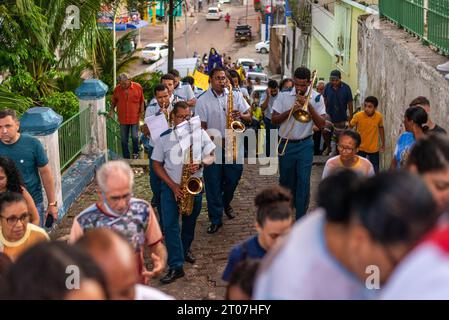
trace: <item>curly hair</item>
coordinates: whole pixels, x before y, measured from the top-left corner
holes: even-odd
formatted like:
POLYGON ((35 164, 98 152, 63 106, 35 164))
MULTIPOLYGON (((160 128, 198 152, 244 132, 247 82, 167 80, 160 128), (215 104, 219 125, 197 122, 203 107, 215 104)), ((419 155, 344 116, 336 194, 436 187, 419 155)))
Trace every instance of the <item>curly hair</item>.
POLYGON ((7 187, 6 185, 7 190, 13 192, 22 193, 24 184, 22 176, 15 164, 14 161, 9 158, 4 156, 0 156, 0 168, 3 169, 7 179, 7 187))

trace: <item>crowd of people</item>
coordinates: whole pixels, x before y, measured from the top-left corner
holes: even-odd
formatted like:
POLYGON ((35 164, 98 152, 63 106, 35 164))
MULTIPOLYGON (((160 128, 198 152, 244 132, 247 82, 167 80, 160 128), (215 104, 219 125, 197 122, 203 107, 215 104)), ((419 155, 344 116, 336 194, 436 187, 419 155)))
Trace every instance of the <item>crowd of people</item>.
POLYGON ((46 153, 38 139, 19 132, 20 122, 13 110, 0 110, 0 299, 174 299, 149 285, 154 278, 167 285, 185 276, 185 263, 195 264, 197 260, 192 247, 205 193, 210 224, 206 231, 211 237, 224 227, 223 216, 230 220, 247 213, 234 210, 232 202, 245 165, 237 160, 248 156, 248 147, 228 138, 239 134, 242 123, 247 131, 265 129, 265 139, 256 141, 265 148, 260 156, 277 157, 279 162, 279 185, 265 186, 254 199, 254 219, 256 234, 232 248, 221 279, 228 283, 225 299, 449 299, 449 218, 449 140, 444 129, 433 122, 430 116, 430 100, 421 96, 411 101, 404 114, 404 131, 398 139, 390 166, 380 171, 380 153, 385 151, 385 137, 382 114, 378 109, 382 102, 373 96, 366 97, 360 111, 354 110, 351 88, 343 82, 339 70, 332 71, 328 84, 323 79, 313 84, 314 74, 305 67, 296 68, 293 79, 269 80, 266 91, 256 94, 237 67, 211 49, 208 59, 209 88, 199 93, 192 78, 181 79, 177 69, 163 75, 154 89, 154 98, 146 104, 141 86, 122 73, 113 95, 110 116, 117 112, 121 128, 124 159, 138 156, 139 140, 143 142, 149 161, 149 188, 153 199, 134 198, 134 174, 128 162, 120 160, 106 162, 96 171, 97 201, 78 214, 73 221, 68 243, 48 240, 51 221, 59 218, 52 174, 46 153), (316 197, 317 208, 309 210, 312 163, 316 149, 332 156, 326 161, 316 197), (75 267, 77 278, 70 282, 69 266, 75 267), (297 121, 296 113, 307 114, 307 120, 297 121), (132 154, 127 146, 130 133, 133 147, 132 154), (42 188, 47 198, 44 203, 42 188))

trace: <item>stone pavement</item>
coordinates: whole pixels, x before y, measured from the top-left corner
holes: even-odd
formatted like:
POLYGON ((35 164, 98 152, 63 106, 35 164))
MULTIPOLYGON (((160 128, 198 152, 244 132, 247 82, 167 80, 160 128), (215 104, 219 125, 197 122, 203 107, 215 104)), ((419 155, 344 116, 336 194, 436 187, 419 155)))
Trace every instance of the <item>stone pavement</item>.
MULTIPOLYGON (((186 276, 168 285, 161 285, 157 279, 152 280, 152 285, 173 296, 178 299, 202 300, 207 299, 223 299, 225 292, 225 283, 221 281, 221 276, 226 264, 228 255, 232 247, 255 234, 254 217, 254 196, 264 188, 278 184, 278 175, 263 176, 259 175, 259 165, 245 165, 243 175, 235 195, 232 205, 238 217, 229 221, 225 215, 223 219, 224 225, 215 235, 206 234, 206 230, 209 225, 205 195, 203 199, 203 208, 197 223, 195 238, 191 248, 198 261, 193 265, 186 263, 185 268, 186 276)), ((68 213, 51 234, 52 239, 66 240, 69 233, 74 216, 97 200, 96 185, 93 181, 70 209, 68 213)), ((136 177, 135 196, 150 201, 151 197, 147 172, 142 168, 135 168, 136 177)), ((312 171, 311 186, 312 194, 311 198, 310 209, 315 208, 315 191, 320 180, 325 159, 321 157, 316 157, 312 171)))

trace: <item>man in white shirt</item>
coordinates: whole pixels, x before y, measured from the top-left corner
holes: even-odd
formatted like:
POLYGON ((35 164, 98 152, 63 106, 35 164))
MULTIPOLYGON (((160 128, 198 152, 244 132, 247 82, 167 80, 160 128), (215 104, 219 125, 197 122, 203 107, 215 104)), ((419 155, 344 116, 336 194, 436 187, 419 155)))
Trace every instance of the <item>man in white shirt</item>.
POLYGON ((169 74, 173 75, 175 79, 174 86, 174 92, 175 96, 178 96, 182 101, 186 101, 191 108, 194 108, 196 103, 196 99, 193 91, 190 85, 183 84, 181 83, 181 79, 179 71, 175 69, 169 71, 169 74))
POLYGON ((313 133, 313 123, 320 129, 324 126, 325 105, 322 98, 316 101, 317 92, 313 91, 310 99, 308 103, 307 110, 311 116, 311 121, 307 123, 302 123, 298 121, 292 116, 288 119, 292 108, 294 108, 293 112, 302 109, 311 83, 311 71, 303 66, 295 70, 294 77, 294 83, 295 87, 292 91, 281 92, 273 105, 273 110, 271 120, 274 125, 280 125, 279 134, 282 140, 279 146, 279 161, 280 183, 283 186, 289 188, 294 196, 294 200, 296 211, 296 219, 298 219, 306 213, 308 207, 310 195, 310 179, 312 167, 314 150, 314 146, 312 137, 313 133), (286 148, 285 145, 288 138, 288 143, 286 148), (285 147, 285 153, 282 152, 285 147))

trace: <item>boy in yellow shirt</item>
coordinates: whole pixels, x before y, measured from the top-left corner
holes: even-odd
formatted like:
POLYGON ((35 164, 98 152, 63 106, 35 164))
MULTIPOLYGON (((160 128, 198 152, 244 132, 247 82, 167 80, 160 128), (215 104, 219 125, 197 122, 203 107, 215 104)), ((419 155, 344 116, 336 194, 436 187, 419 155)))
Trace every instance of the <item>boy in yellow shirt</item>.
POLYGON ((356 128, 356 131, 361 135, 361 144, 359 150, 359 155, 368 159, 372 164, 376 173, 379 171, 379 151, 384 152, 385 141, 385 137, 383 123, 383 117, 381 113, 377 111, 378 103, 378 99, 373 96, 368 96, 365 100, 363 110, 354 115, 350 123, 350 128, 356 128), (379 147, 379 136, 382 144, 379 147))

